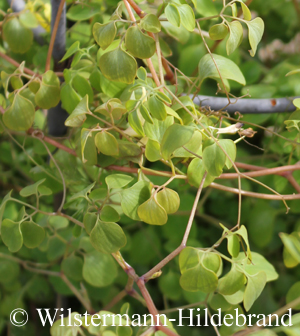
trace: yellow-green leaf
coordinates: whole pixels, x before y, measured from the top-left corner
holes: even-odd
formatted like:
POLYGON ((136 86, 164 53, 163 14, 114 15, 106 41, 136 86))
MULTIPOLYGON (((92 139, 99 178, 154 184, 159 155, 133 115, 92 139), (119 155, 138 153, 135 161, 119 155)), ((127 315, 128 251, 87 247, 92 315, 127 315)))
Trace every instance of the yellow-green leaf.
POLYGON ((17 131, 21 131, 28 130, 32 126, 34 119, 35 114, 35 110, 33 105, 30 100, 27 99, 20 95, 19 92, 15 94, 12 104, 7 111, 3 114, 3 122, 9 129, 17 131))
POLYGON ((96 134, 95 139, 95 144, 99 151, 106 155, 111 156, 117 156, 119 153, 119 146, 117 141, 115 137, 110 133, 105 131, 101 131, 96 134))
POLYGON ((167 213, 163 207, 157 201, 154 196, 152 196, 145 202, 138 207, 138 211, 137 212, 140 219, 146 223, 154 225, 162 225, 166 223, 168 219, 167 213))

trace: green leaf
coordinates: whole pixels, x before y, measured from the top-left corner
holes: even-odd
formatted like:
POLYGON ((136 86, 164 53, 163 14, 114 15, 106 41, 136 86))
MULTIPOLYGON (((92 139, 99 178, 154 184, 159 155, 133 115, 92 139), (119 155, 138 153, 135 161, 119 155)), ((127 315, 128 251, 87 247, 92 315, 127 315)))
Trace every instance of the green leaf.
MULTIPOLYGON (((299 298, 300 294, 300 281, 298 281, 290 288, 286 296, 286 303, 288 304, 294 300, 298 298, 299 298)), ((300 304, 297 304, 299 305, 292 307, 295 309, 300 310, 300 304)))
POLYGON ((100 213, 100 219, 104 222, 116 222, 120 220, 120 216, 116 210, 112 207, 108 205, 107 205, 103 207, 100 213))
POLYGON ((161 121, 156 119, 157 118, 153 119, 153 123, 151 123, 145 122, 144 127, 144 129, 146 136, 152 140, 156 141, 160 144, 162 140, 165 132, 173 123, 174 122, 174 118, 170 116, 168 116, 165 120, 161 121))
POLYGON ((93 102, 94 98, 94 94, 91 86, 88 80, 82 76, 77 74, 77 75, 74 76, 72 80, 72 84, 73 88, 77 91, 80 96, 83 97, 86 95, 88 95, 88 101, 91 105, 93 102))
MULTIPOLYGON (((206 169, 203 163, 203 160, 199 158, 194 158, 189 165, 187 173, 188 181, 189 183, 197 188, 199 188, 200 185, 202 181, 204 174, 206 171, 206 169)), ((207 187, 215 178, 215 177, 207 173, 203 187, 207 187)))
POLYGON ((65 275, 75 281, 82 281, 83 259, 73 254, 62 260, 61 269, 65 275))
POLYGON ((285 248, 288 252, 293 258, 295 260, 299 263, 300 263, 300 238, 299 238, 295 235, 291 234, 291 235, 284 233, 280 233, 279 235, 283 243, 285 248))
POLYGON ((192 0, 196 9, 198 13, 205 17, 212 16, 219 14, 216 8, 215 7, 214 2, 210 0, 192 0))
POLYGON ((178 8, 178 7, 171 3, 169 3, 165 8, 164 12, 165 12, 166 17, 171 24, 176 27, 180 27, 181 22, 180 19, 180 14, 178 8))
POLYGON ((73 127, 79 127, 84 123, 86 119, 86 115, 92 113, 89 111, 88 102, 88 95, 86 95, 79 103, 68 118, 66 119, 65 124, 66 126, 73 127))
POLYGON ((198 250, 192 247, 185 247, 181 252, 179 256, 179 263, 180 271, 182 274, 188 270, 188 269, 193 268, 199 264, 200 260, 200 254, 198 250))
POLYGON ((193 32, 195 28, 195 17, 194 12, 190 6, 186 4, 182 4, 184 5, 177 6, 180 16, 180 22, 188 31, 193 32))
POLYGON ((164 188, 164 189, 158 192, 156 197, 157 201, 165 210, 167 214, 171 214, 176 213, 180 205, 180 200, 179 196, 177 192, 173 190, 168 188, 164 188))
POLYGON ((94 134, 90 129, 85 129, 84 127, 81 131, 81 152, 82 162, 88 165, 93 165, 97 164, 97 151, 95 143, 94 134))
POLYGON ((44 109, 49 109, 56 106, 59 103, 60 99, 60 83, 59 79, 55 73, 53 71, 49 70, 43 75, 42 80, 40 84, 40 87, 35 96, 35 103, 40 107, 44 109))
POLYGON ((84 217, 83 220, 84 226, 86 230, 86 232, 90 235, 91 232, 96 224, 97 220, 97 215, 95 213, 91 213, 87 212, 84 217))
MULTIPOLYGON (((247 84, 246 83, 245 79, 242 73, 237 65, 232 61, 220 55, 212 54, 215 61, 223 79, 233 80, 243 85, 247 84)), ((199 63, 199 69, 200 83, 202 83, 204 79, 208 78, 219 79, 220 77, 218 71, 214 62, 210 54, 206 54, 206 55, 202 57, 199 63)))
POLYGON ((111 285, 117 276, 117 267, 113 258, 111 255, 106 254, 96 251, 84 255, 83 278, 91 285, 95 287, 105 287, 111 285))
POLYGON ((18 93, 14 94, 14 99, 11 106, 9 108, 3 115, 3 122, 9 129, 17 131, 25 131, 29 129, 32 125, 34 120, 35 113, 35 109, 31 101, 25 98, 18 93))
POLYGON ((103 222, 98 220, 96 224, 92 230, 90 236, 91 243, 96 250, 100 252, 109 254, 119 251, 121 247, 125 246, 127 241, 124 233, 122 229, 118 224, 111 222, 103 222))
POLYGON ((227 249, 230 255, 235 258, 239 255, 240 249, 240 241, 237 235, 233 234, 232 235, 228 235, 226 238, 228 242, 227 245, 227 249))
POLYGON ((249 9, 246 4, 245 5, 242 1, 240 2, 241 4, 243 15, 245 20, 250 21, 251 21, 252 17, 251 13, 249 9))
POLYGON ((241 236, 246 244, 247 248, 247 257, 249 263, 252 259, 252 256, 250 248, 250 246, 248 238, 248 233, 246 228, 243 224, 238 230, 233 233, 241 236))
POLYGON ((169 159, 171 155, 176 149, 181 147, 188 143, 192 137, 194 132, 194 128, 189 126, 185 126, 178 124, 172 124, 166 131, 162 140, 161 145, 161 152, 162 156, 165 160, 169 159))
POLYGON ((166 107, 166 106, 155 94, 148 99, 147 104, 148 107, 150 112, 153 117, 159 120, 165 120, 167 116, 166 107))
POLYGON ((200 263, 196 267, 190 268, 183 273, 180 278, 180 284, 183 289, 187 291, 193 292, 200 291, 205 293, 209 293, 214 292, 218 284, 218 280, 217 276, 213 271, 209 270, 200 263))
POLYGON ((70 197, 69 201, 74 201, 74 200, 82 198, 87 199, 88 195, 94 187, 96 183, 97 182, 93 182, 93 183, 89 185, 85 188, 74 194, 70 197))
POLYGON ((222 294, 223 295, 232 295, 234 294, 244 287, 245 282, 246 278, 244 274, 242 272, 238 271, 234 264, 233 263, 231 270, 223 277, 219 280, 218 288, 218 292, 222 294))
POLYGON ((221 139, 223 140, 219 140, 219 143, 224 150, 225 150, 230 159, 228 157, 226 156, 225 164, 228 169, 232 168, 232 164, 230 160, 231 159, 234 163, 235 162, 236 156, 236 145, 232 140, 228 139, 221 139))
POLYGON ((140 157, 141 153, 141 149, 136 143, 132 143, 124 140, 118 140, 119 150, 119 157, 123 158, 127 158, 132 160, 132 158, 136 158, 140 157))
POLYGON ((160 205, 154 195, 145 202, 139 206, 137 211, 139 218, 143 221, 148 224, 157 225, 163 225, 167 222, 168 218, 166 210, 160 205))
POLYGON ((65 61, 67 59, 73 55, 79 50, 80 46, 80 42, 78 41, 77 41, 73 43, 68 49, 63 57, 60 61, 61 62, 65 61))
POLYGON ((95 144, 98 149, 98 151, 106 155, 111 156, 117 156, 119 153, 119 146, 117 141, 115 137, 110 133, 105 131, 101 131, 96 134, 95 139, 95 144))
POLYGON ((151 37, 141 32, 141 31, 138 26, 133 26, 128 29, 127 29, 125 37, 125 45, 128 51, 128 52, 135 57, 143 59, 151 58, 154 54, 156 50, 156 47, 155 40, 151 37))
POLYGON ((159 33, 161 30, 161 24, 159 20, 156 15, 152 14, 148 14, 142 18, 140 22, 140 27, 146 31, 154 33, 159 33))
POLYGON ((134 81, 136 74, 137 68, 137 64, 134 58, 126 52, 119 47, 117 49, 107 52, 100 57, 99 62, 99 66, 102 73, 107 79, 114 81, 130 84, 134 81))
POLYGON ((23 236, 23 241, 25 246, 32 249, 37 247, 41 244, 44 239, 45 235, 45 232, 43 228, 35 223, 31 221, 26 221, 21 223, 21 232, 23 236))
POLYGON ((19 194, 23 197, 27 197, 36 194, 34 195, 38 195, 38 191, 39 187, 46 179, 43 179, 31 185, 25 187, 21 190, 19 194))
POLYGON ((2 29, 3 37, 8 44, 12 52, 24 54, 30 49, 33 41, 33 33, 31 29, 24 27, 15 15, 4 22, 2 29))
POLYGON ((145 181, 139 181, 130 188, 127 189, 122 192, 122 199, 121 203, 122 209, 125 215, 134 220, 140 220, 140 219, 137 212, 139 206, 147 200, 148 200, 151 194, 151 189, 152 187, 150 183, 145 181))
POLYGON ((160 145, 157 141, 150 139, 148 139, 145 150, 145 155, 148 161, 153 162, 157 161, 161 159, 160 150, 160 145))
POLYGON ((158 98, 162 101, 168 104, 172 104, 172 100, 165 94, 164 93, 159 91, 159 92, 156 93, 156 97, 158 98))
POLYGON ((104 50, 112 43, 116 35, 117 29, 114 21, 105 24, 101 24, 97 22, 94 24, 93 29, 93 35, 98 45, 104 50))
POLYGON ((62 106, 69 114, 72 113, 72 112, 80 102, 81 101, 81 97, 80 96, 73 88, 68 82, 68 84, 64 83, 61 88, 61 92, 60 93, 62 106))
POLYGON ((238 21, 233 21, 229 23, 229 28, 230 34, 228 39, 226 43, 226 47, 227 55, 228 55, 232 54, 241 43, 243 39, 243 28, 240 22, 238 21))
POLYGON ((74 21, 80 21, 89 19, 94 16, 100 12, 101 12, 101 4, 96 2, 90 2, 88 3, 76 4, 71 7, 68 11, 66 15, 69 20, 74 21))
POLYGON ((265 286, 267 279, 266 274, 262 271, 252 276, 248 276, 248 281, 244 294, 244 306, 246 311, 249 311, 255 301, 259 296, 263 290, 265 286))
POLYGON ((6 205, 6 204, 11 198, 12 189, 10 192, 6 194, 4 198, 3 198, 1 203, 0 206, 0 227, 1 229, 1 225, 4 212, 6 205))
POLYGON ((107 194, 107 188, 99 188, 94 190, 89 194, 89 198, 94 201, 100 200, 106 198, 107 194))
POLYGON ((300 109, 300 98, 297 98, 293 100, 293 104, 298 108, 296 109, 300 109))
POLYGON ((257 46, 261 40, 263 35, 264 29, 264 21, 259 17, 258 17, 253 20, 249 22, 246 22, 248 27, 248 32, 249 42, 252 49, 250 52, 250 54, 253 58, 254 57, 257 49, 257 46))
POLYGON ((1 237, 3 242, 8 248, 10 252, 16 252, 22 247, 23 243, 23 237, 20 228, 20 223, 15 222, 9 219, 5 219, 2 221, 1 230, 1 237))
POLYGON ((116 332, 117 330, 117 336, 132 336, 132 334, 133 332, 131 327, 129 326, 124 325, 120 326, 117 326, 116 332))
POLYGON ((203 159, 203 163, 206 170, 209 174, 213 176, 217 176, 221 175, 224 166, 226 161, 226 157, 224 153, 220 147, 215 143, 214 144, 209 146, 204 149, 202 159, 203 159))
POLYGON ((174 153, 174 157, 194 157, 194 154, 191 153, 195 153, 195 155, 202 155, 202 147, 201 149, 202 141, 202 136, 201 132, 197 131, 196 130, 193 134, 193 135, 189 142, 183 147, 177 149, 174 153))
MULTIPOLYGON (((275 269, 273 265, 266 260, 263 256, 255 252, 251 252, 252 258, 252 263, 243 263, 243 267, 245 272, 250 275, 254 275, 262 271, 266 274, 266 281, 268 282, 276 280, 278 278, 278 274, 275 269)), ((245 253, 241 252, 239 256, 236 260, 240 261, 245 258, 245 253)))
POLYGON ((147 72, 145 68, 141 66, 141 67, 138 68, 137 73, 137 77, 141 80, 145 81, 146 83, 147 79, 147 72))
POLYGON ((142 119, 137 110, 134 110, 129 114, 128 119, 129 124, 132 128, 140 137, 144 137, 145 136, 142 123, 142 119))
POLYGON ((57 230, 65 228, 69 225, 69 220, 67 218, 60 216, 51 216, 49 219, 49 223, 53 228, 57 230))
POLYGON ((228 28, 225 24, 221 23, 222 24, 217 24, 213 26, 209 29, 209 35, 212 40, 221 40, 225 38, 227 36, 228 32, 228 28))
POLYGON ((19 16, 19 20, 22 25, 27 28, 31 28, 30 29, 38 27, 39 23, 36 17, 33 13, 28 10, 24 10, 26 11, 22 11, 19 16))
POLYGON ((145 120, 146 121, 149 123, 153 124, 153 120, 148 109, 145 105, 146 104, 141 104, 139 108, 139 110, 141 114, 145 120))
POLYGON ((122 174, 111 174, 105 178, 105 181, 109 189, 119 189, 124 187, 130 183, 133 179, 131 176, 122 174))

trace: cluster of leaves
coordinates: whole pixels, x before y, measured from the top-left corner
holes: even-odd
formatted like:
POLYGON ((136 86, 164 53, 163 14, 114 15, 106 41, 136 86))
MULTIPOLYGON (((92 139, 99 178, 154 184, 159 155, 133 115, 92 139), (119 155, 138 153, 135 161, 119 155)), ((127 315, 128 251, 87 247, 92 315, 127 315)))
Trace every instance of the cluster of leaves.
MULTIPOLYGON (((1 60, 1 85, 0 103, 4 111, 0 129, 9 140, 0 144, 4 170, 13 172, 5 175, 4 183, 24 184, 22 176, 26 178, 26 185, 14 199, 9 191, 0 205, 1 240, 0 251, 0 276, 1 292, 4 298, 0 306, 0 331, 13 308, 25 306, 27 299, 39 302, 39 296, 50 302, 53 291, 63 295, 73 295, 72 287, 81 292, 99 313, 126 284, 126 273, 119 271, 112 255, 133 265, 138 273, 143 273, 178 246, 184 234, 197 188, 208 188, 223 172, 235 168, 236 158, 249 156, 249 149, 240 143, 241 136, 223 130, 233 126, 226 117, 222 118, 196 105, 188 93, 209 93, 219 91, 244 93, 248 90, 258 95, 297 94, 293 80, 297 75, 285 78, 287 72, 296 68, 292 61, 268 72, 261 83, 256 84, 266 71, 254 60, 241 62, 242 54, 238 48, 243 42, 243 25, 247 28, 251 57, 255 56, 264 31, 263 19, 253 16, 246 4, 240 0, 227 2, 206 0, 194 0, 192 5, 175 0, 161 5, 157 15, 144 13, 152 11, 152 5, 145 5, 145 11, 134 21, 128 16, 123 3, 106 3, 108 15, 102 7, 102 2, 74 3, 68 8, 67 19, 75 23, 68 34, 68 48, 61 61, 70 60, 70 68, 64 69, 62 85, 57 74, 51 70, 35 75, 28 74, 28 62, 21 62, 16 70, 1 60), (64 144, 71 151, 51 153, 54 148, 32 132, 32 127, 45 128, 45 117, 42 110, 55 107, 59 103, 70 114, 64 124, 73 129, 64 144), (175 68, 176 85, 164 84, 162 58, 170 56, 178 48, 178 68, 190 75, 190 66, 196 68, 197 78, 187 76, 175 68), (63 198, 58 212, 53 212, 53 194, 63 191, 63 198), (207 53, 206 47, 211 47, 215 40, 222 41, 214 53, 207 53), (188 45, 179 47, 166 43, 173 38, 188 45), (203 29, 207 28, 210 39, 206 45, 203 29), (25 268, 24 279, 20 279, 20 264, 25 268), (161 73, 159 87, 155 81, 155 73, 161 73), (30 131, 31 137, 19 131, 30 131), (279 74, 284 84, 277 83, 279 74)), ((196 216, 220 229, 197 227, 197 219, 189 233, 188 247, 181 252, 178 263, 170 262, 158 280, 160 292, 153 290, 153 300, 161 303, 160 291, 165 299, 180 305, 200 302, 214 310, 221 308, 224 313, 236 309, 257 312, 262 299, 271 303, 263 308, 268 311, 274 302, 265 299, 263 290, 267 282, 276 280, 278 276, 272 264, 263 257, 266 248, 273 264, 281 257, 280 246, 284 245, 283 260, 286 268, 295 268, 300 262, 299 224, 294 225, 294 214, 300 213, 297 205, 291 205, 293 233, 276 234, 284 230, 279 202, 267 203, 244 200, 242 206, 242 226, 236 225, 236 199, 215 191, 205 206, 205 211, 218 219, 211 217, 198 208, 196 216), (214 248, 227 239, 227 247, 214 248), (258 252, 251 252, 249 241, 254 245, 258 252)), ((32 28, 42 25, 47 31, 48 5, 29 2, 21 13, 3 12, 2 34, 3 46, 13 56, 32 61, 29 65, 36 71, 43 69, 47 53, 33 41, 32 28), (41 50, 38 60, 33 54, 35 50, 41 50)), ((259 145, 269 148, 270 154, 266 166, 281 163, 295 164, 299 159, 299 113, 298 109, 285 122, 287 130, 282 130, 281 138, 265 136, 259 145)), ((265 187, 292 194, 293 190, 284 177, 276 176, 271 180, 264 176, 254 187, 247 179, 243 184, 243 189, 262 193, 265 187)), ((57 322, 51 329, 52 336, 67 334, 77 335, 82 329, 68 327, 62 331, 57 322)), ((243 119, 249 122, 283 124, 282 117, 263 117, 243 119)), ((109 326, 106 334, 122 336, 141 332, 126 328, 113 328, 109 326)), ((289 279, 286 269, 280 296, 286 295, 286 289, 297 277, 297 272, 289 279)), ((298 296, 300 282, 296 282, 287 293, 287 303, 298 296)), ((92 335, 104 335, 107 329, 88 327, 86 331, 92 335)), ((238 329, 223 327, 222 336, 231 334, 238 329)), ((129 305, 119 306, 121 313, 128 311, 129 305)), ((140 309, 140 304, 132 300, 133 309, 140 309)), ((223 181, 223 187, 236 186, 223 181)), ((293 102, 299 110, 299 98, 293 102)), ((260 156, 252 163, 260 163, 260 156)))

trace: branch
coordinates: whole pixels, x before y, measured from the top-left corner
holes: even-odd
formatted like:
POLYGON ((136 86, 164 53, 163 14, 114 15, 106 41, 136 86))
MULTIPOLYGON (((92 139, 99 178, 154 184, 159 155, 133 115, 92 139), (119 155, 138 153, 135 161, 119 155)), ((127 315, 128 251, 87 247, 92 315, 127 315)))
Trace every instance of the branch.
POLYGON ((279 196, 270 194, 266 194, 253 192, 241 190, 240 192, 239 189, 238 189, 225 186, 212 182, 209 186, 215 189, 226 191, 236 194, 238 194, 241 192, 242 195, 245 196, 262 199, 275 200, 295 200, 300 199, 300 194, 284 195, 279 196))
POLYGON ((56 0, 51 0, 52 10, 52 15, 51 20, 52 30, 51 39, 49 45, 45 68, 45 72, 50 70, 51 58, 54 49, 55 51, 54 59, 58 62, 62 57, 65 51, 65 26, 66 22, 64 10, 65 10, 65 0, 61 0, 58 7, 57 11, 55 10, 56 0), (56 40, 56 35, 58 37, 56 40), (55 45, 55 50, 54 47, 55 45))
MULTIPOLYGON (((296 110, 296 107, 293 105, 292 100, 297 97, 287 98, 278 98, 256 99, 230 99, 230 105, 228 105, 228 98, 217 97, 198 95, 193 100, 195 104, 199 106, 204 107, 208 106, 211 110, 218 111, 223 109, 228 112, 231 113, 238 111, 243 114, 275 113, 288 112, 292 112, 296 110)), ((193 99, 193 94, 189 96, 193 99)))

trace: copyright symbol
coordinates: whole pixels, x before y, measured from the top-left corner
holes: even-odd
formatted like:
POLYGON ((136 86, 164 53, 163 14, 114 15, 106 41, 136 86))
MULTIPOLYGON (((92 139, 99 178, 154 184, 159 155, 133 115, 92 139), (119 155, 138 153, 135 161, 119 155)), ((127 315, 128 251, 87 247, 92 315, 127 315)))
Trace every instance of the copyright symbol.
POLYGON ((10 315, 10 322, 15 326, 19 327, 23 326, 27 323, 28 319, 28 315, 26 311, 25 310, 20 308, 17 308, 13 310, 10 315), (20 317, 20 316, 18 317, 18 321, 16 318, 18 314, 23 316, 21 321, 19 321, 20 317))

